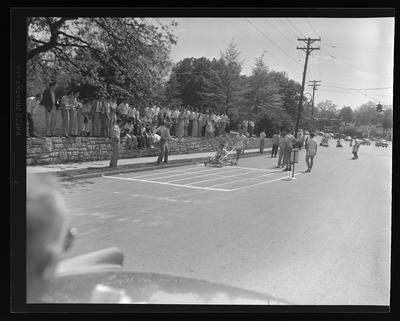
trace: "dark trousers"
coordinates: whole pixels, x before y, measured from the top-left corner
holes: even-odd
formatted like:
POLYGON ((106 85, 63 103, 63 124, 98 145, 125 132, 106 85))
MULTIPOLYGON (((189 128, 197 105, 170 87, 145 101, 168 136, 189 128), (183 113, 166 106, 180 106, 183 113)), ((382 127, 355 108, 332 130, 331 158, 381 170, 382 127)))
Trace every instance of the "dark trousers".
POLYGON ((168 161, 168 154, 169 150, 167 141, 165 139, 161 138, 160 143, 160 153, 158 158, 157 163, 159 163, 164 160, 165 163, 169 162, 168 161))
POLYGON ((252 137, 253 136, 254 128, 253 127, 249 127, 249 136, 252 137))
POLYGON ((205 124, 202 128, 201 135, 203 137, 205 137, 206 126, 205 124))
POLYGON ((277 155, 278 149, 278 145, 273 144, 272 148, 271 157, 276 157, 277 155))
POLYGON ((243 149, 237 148, 236 151, 236 162, 239 160, 240 156, 243 152, 243 149))
POLYGON ((120 142, 119 138, 117 138, 113 137, 111 140, 111 151, 112 155, 111 156, 110 167, 117 167, 118 160, 119 156, 119 146, 120 142))
POLYGON ((144 137, 145 145, 146 147, 150 148, 151 144, 151 136, 146 134, 144 134, 143 137, 144 137))
POLYGON ((138 148, 140 149, 145 147, 145 141, 143 136, 141 135, 135 135, 136 138, 138 143, 138 148))
POLYGON ((34 125, 31 113, 27 113, 28 130, 29 136, 34 136, 34 125))
POLYGON ((189 120, 188 131, 188 136, 192 136, 193 121, 194 120, 189 120))
POLYGON ((171 130, 170 132, 171 136, 176 136, 176 119, 173 119, 172 122, 171 130))

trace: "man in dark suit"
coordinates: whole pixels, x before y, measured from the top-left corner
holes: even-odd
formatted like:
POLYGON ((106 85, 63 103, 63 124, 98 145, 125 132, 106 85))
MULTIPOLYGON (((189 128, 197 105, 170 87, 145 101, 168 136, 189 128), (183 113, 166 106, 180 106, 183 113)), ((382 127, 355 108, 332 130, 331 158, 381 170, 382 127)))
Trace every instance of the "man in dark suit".
POLYGON ((43 93, 41 103, 39 104, 45 107, 45 117, 47 136, 54 136, 58 110, 56 106, 56 99, 55 90, 56 82, 53 81, 49 83, 49 88, 47 88, 43 93))

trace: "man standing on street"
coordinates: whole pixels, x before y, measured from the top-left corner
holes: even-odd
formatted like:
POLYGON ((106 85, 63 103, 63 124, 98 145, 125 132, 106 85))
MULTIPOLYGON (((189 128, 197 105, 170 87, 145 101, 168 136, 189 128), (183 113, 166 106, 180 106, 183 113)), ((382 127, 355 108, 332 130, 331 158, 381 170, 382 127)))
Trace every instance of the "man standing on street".
POLYGON ((355 139, 354 141, 354 145, 352 149, 353 157, 352 159, 358 159, 358 151, 360 144, 361 146, 361 141, 359 139, 355 139))
POLYGON ((45 107, 45 117, 47 136, 49 137, 54 136, 55 132, 55 128, 57 119, 57 115, 58 109, 57 111, 56 102, 55 89, 56 81, 55 83, 54 81, 49 83, 49 88, 47 88, 43 93, 41 103, 39 104, 45 107))
POLYGON ((306 146, 305 144, 306 154, 306 161, 308 169, 304 172, 311 172, 313 165, 313 160, 317 152, 317 147, 318 143, 317 142, 315 139, 315 135, 314 133, 310 133, 310 137, 307 141, 306 146))
POLYGON ((111 156, 110 167, 117 167, 118 160, 119 156, 120 133, 120 131, 121 119, 117 119, 116 123, 113 127, 112 129, 111 146, 111 150, 112 154, 111 156))
POLYGON ((36 137, 34 134, 34 130, 33 113, 36 108, 39 104, 41 98, 41 94, 40 93, 33 97, 28 97, 26 101, 27 107, 27 122, 28 128, 27 133, 27 137, 36 137))
POLYGON ((291 162, 290 157, 293 149, 294 139, 295 141, 293 134, 292 136, 292 131, 288 131, 284 139, 285 140, 284 159, 284 163, 286 166, 287 167, 283 170, 286 171, 290 171, 291 169, 291 162))
POLYGON ((243 132, 243 130, 239 130, 239 133, 237 134, 236 141, 236 159, 235 163, 236 165, 240 157, 240 155, 244 153, 245 145, 246 142, 247 144, 247 138, 243 132))
POLYGON ((277 157, 278 148, 279 144, 280 138, 279 132, 277 132, 273 135, 272 140, 272 145, 271 158, 273 157, 277 157))
POLYGON ((263 153, 264 152, 265 142, 266 135, 264 130, 263 129, 260 133, 260 153, 263 153))
POLYGON ((159 132, 161 137, 160 142, 160 153, 156 164, 160 164, 163 160, 164 158, 164 163, 168 163, 168 154, 169 150, 168 146, 168 142, 170 139, 170 133, 169 129, 170 125, 168 124, 163 123, 160 127, 157 128, 155 132, 157 133, 159 132))

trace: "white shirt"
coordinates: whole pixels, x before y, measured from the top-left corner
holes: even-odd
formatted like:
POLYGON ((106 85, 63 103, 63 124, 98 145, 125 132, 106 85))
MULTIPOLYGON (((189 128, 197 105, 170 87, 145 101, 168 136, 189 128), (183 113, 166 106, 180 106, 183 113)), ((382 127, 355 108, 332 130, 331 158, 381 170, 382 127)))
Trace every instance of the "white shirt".
POLYGON ((66 109, 64 110, 70 109, 70 100, 68 96, 66 95, 64 95, 61 100, 61 109, 66 109))
POLYGON ((117 138, 119 141, 120 137, 120 129, 118 125, 116 123, 112 128, 112 138, 117 138))
POLYGON ((260 134, 260 138, 263 139, 267 138, 266 137, 265 131, 264 133, 263 130, 260 134))
POLYGON ((130 117, 134 117, 135 115, 135 113, 136 111, 134 107, 130 107, 127 114, 129 118, 130 117))
POLYGON ((26 100, 27 109, 27 113, 31 113, 32 114, 35 108, 39 106, 39 101, 37 101, 35 97, 28 97, 26 100))
POLYGON ((119 112, 124 115, 127 115, 129 110, 129 105, 126 103, 121 103, 118 108, 119 112))
POLYGON ((237 138, 237 142, 236 147, 239 149, 243 149, 244 145, 244 143, 247 139, 247 137, 243 135, 238 134, 237 138))

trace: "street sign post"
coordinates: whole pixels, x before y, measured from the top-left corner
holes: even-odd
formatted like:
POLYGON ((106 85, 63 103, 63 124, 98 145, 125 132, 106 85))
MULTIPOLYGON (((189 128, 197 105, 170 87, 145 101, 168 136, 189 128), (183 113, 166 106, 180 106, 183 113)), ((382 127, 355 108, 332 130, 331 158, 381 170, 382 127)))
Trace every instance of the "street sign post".
POLYGON ((298 163, 299 155, 299 150, 298 148, 294 148, 291 153, 290 158, 290 159, 292 166, 292 175, 291 179, 296 179, 294 175, 295 167, 295 163, 298 163))

